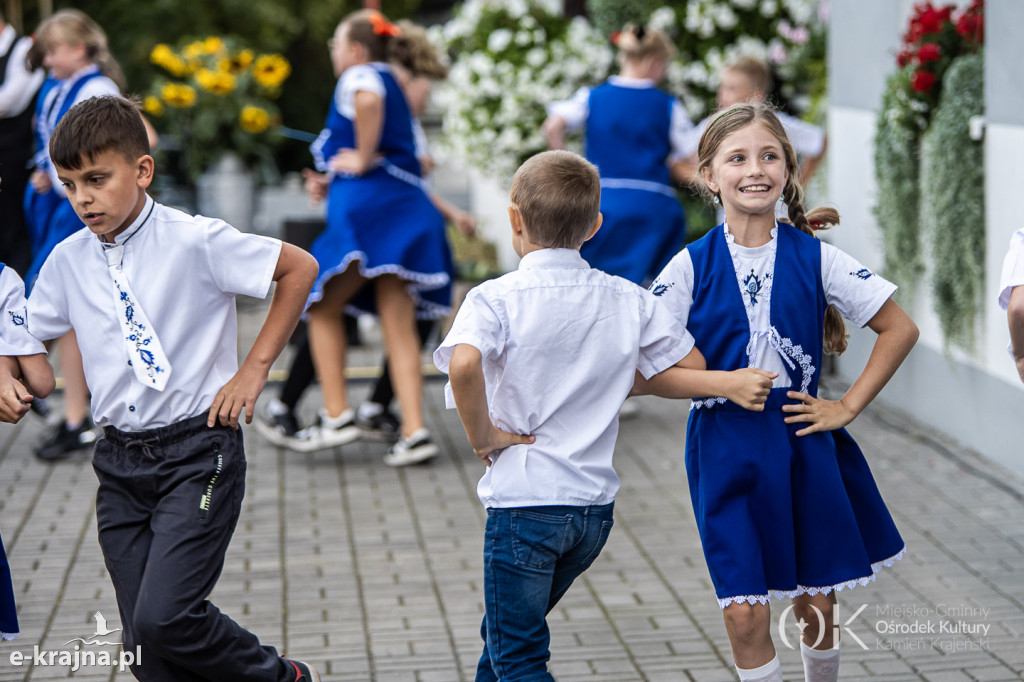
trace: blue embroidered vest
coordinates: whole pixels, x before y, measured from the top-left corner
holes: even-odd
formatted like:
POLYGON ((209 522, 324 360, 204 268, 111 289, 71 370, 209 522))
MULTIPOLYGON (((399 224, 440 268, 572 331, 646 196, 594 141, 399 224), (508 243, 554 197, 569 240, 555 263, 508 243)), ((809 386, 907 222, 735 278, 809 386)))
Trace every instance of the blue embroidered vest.
MULTIPOLYGON (((794 366, 787 365, 793 388, 798 391, 806 383, 808 393, 816 396, 823 349, 825 312, 827 304, 821 277, 821 253, 819 240, 786 223, 779 223, 777 247, 770 306, 770 323, 780 336, 784 348, 795 350, 795 356, 790 354, 794 366), (799 360, 800 354, 810 361, 810 367, 803 369, 799 360), (804 373, 809 370, 810 375, 805 383, 804 373)), ((687 325, 707 363, 707 369, 729 371, 749 366, 746 349, 750 336, 750 328, 731 256, 722 225, 688 246, 694 270, 693 303, 687 325)))
MULTIPOLYGON (((369 65, 377 71, 385 85, 384 108, 384 119, 377 151, 391 164, 418 177, 421 173, 413 131, 411 111, 405 96, 395 78, 385 66, 374 63, 369 65)), ((326 165, 339 149, 356 147, 355 122, 339 113, 333 96, 324 130, 310 148, 318 163, 326 165)))
POLYGON ((589 98, 589 110, 585 134, 585 156, 598 167, 602 178, 620 178, 641 180, 669 185, 670 181, 666 160, 671 150, 669 136, 673 98, 655 87, 641 88, 622 87, 607 82, 592 89, 589 98))

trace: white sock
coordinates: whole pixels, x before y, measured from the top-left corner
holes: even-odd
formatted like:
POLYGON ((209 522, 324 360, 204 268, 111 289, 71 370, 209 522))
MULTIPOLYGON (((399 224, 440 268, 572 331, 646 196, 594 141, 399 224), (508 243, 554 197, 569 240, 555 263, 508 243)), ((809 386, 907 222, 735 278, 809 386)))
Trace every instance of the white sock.
POLYGON ((834 648, 825 650, 817 650, 809 647, 801 641, 801 655, 803 662, 805 674, 805 682, 837 682, 840 658, 840 650, 838 646, 834 648))
POLYGON ((360 419, 370 419, 383 413, 385 408, 382 404, 367 401, 360 404, 357 414, 360 419))
POLYGON ((319 413, 321 420, 321 425, 325 428, 337 428, 354 418, 354 412, 350 406, 344 410, 338 417, 331 417, 325 408, 320 408, 319 413))
POLYGON ((755 669, 746 669, 736 668, 739 678, 743 682, 783 682, 781 670, 781 664, 777 655, 771 661, 766 664, 755 669))

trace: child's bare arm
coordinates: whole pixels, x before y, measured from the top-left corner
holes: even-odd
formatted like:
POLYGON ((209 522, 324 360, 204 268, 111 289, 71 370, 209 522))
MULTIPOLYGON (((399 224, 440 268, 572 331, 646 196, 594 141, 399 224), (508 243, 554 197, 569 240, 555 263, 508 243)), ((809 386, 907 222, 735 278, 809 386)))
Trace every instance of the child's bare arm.
POLYGON ((459 344, 454 348, 449 365, 449 377, 458 412, 475 455, 489 466, 494 455, 513 445, 534 443, 534 436, 508 433, 497 428, 490 420, 486 398, 485 383, 482 367, 482 357, 478 349, 468 344, 459 344))
POLYGON ((541 131, 548 145, 549 149, 565 149, 565 136, 568 126, 566 119, 559 115, 555 114, 550 116, 543 122, 541 131))
POLYGON ((837 401, 821 400, 799 391, 788 391, 788 397, 801 402, 782 406, 782 411, 793 414, 785 418, 786 423, 808 423, 807 427, 796 432, 797 437, 816 432, 839 429, 848 424, 873 400, 898 369, 918 339, 919 331, 916 325, 899 305, 889 298, 867 324, 878 336, 864 370, 843 396, 837 401))
POLYGON ((52 368, 48 362, 44 353, 34 354, 35 355, 19 356, 17 359, 20 369, 23 383, 35 398, 45 398, 55 389, 55 380, 52 368))
POLYGON ((318 272, 317 262, 311 255, 295 246, 284 242, 273 278, 276 284, 269 309, 261 329, 248 354, 236 374, 217 394, 208 416, 208 425, 212 427, 218 420, 222 425, 237 429, 239 415, 244 407, 246 423, 251 423, 256 401, 264 386, 271 366, 286 344, 298 321, 318 272))
POLYGON ((16 357, 0 356, 0 421, 11 423, 17 423, 28 410, 33 397, 26 389, 18 379, 20 375, 20 367, 16 357))
POLYGON ((696 348, 679 363, 645 381, 638 371, 632 394, 652 394, 660 397, 674 399, 712 397, 723 397, 747 409, 761 411, 777 374, 756 368, 748 368, 732 371, 706 371, 704 358, 696 348))
POLYGON ((1012 352, 1020 378, 1024 382, 1024 286, 1016 286, 1011 291, 1007 312, 1012 352))

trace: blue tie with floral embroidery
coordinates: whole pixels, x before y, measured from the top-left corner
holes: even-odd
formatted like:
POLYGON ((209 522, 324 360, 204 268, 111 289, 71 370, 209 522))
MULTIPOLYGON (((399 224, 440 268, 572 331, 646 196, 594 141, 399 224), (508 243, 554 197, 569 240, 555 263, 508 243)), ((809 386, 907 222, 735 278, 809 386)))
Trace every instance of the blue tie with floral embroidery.
POLYGON ((171 367, 155 331, 149 322, 131 289, 122 266, 125 244, 135 234, 134 232, 120 244, 103 244, 109 272, 113 280, 116 305, 119 321, 125 341, 130 363, 137 379, 145 385, 158 391, 164 391, 171 374, 171 367))

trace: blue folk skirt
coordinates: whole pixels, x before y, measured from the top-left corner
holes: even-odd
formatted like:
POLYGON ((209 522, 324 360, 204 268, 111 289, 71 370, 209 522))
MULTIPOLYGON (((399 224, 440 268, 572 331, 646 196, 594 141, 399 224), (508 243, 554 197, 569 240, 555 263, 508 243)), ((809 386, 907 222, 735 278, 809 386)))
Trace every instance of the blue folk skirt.
POLYGON ((642 285, 652 280, 683 246, 687 227, 685 215, 676 197, 645 190, 621 188, 603 188, 601 194, 602 226, 594 236, 582 245, 581 255, 592 267, 642 285))
POLYGON ((722 609, 733 603, 767 603, 770 598, 790 598, 804 594, 824 594, 872 582, 877 571, 901 558, 906 548, 879 492, 863 454, 846 429, 797 437, 794 433, 805 425, 784 423, 781 404, 792 403, 784 388, 772 390, 764 412, 751 412, 729 402, 691 410, 687 429, 686 466, 691 498, 708 568, 722 609))
MULTIPOLYGON (((407 283, 409 292, 416 303, 418 317, 432 319, 443 317, 449 313, 454 266, 446 236, 443 218, 420 187, 391 176, 381 168, 358 178, 335 178, 329 189, 326 228, 312 245, 311 252, 318 261, 320 272, 307 302, 307 308, 322 298, 324 284, 356 263, 361 275, 371 280, 386 274, 395 274, 407 283)), ((372 282, 350 302, 349 312, 376 312, 372 282)))

